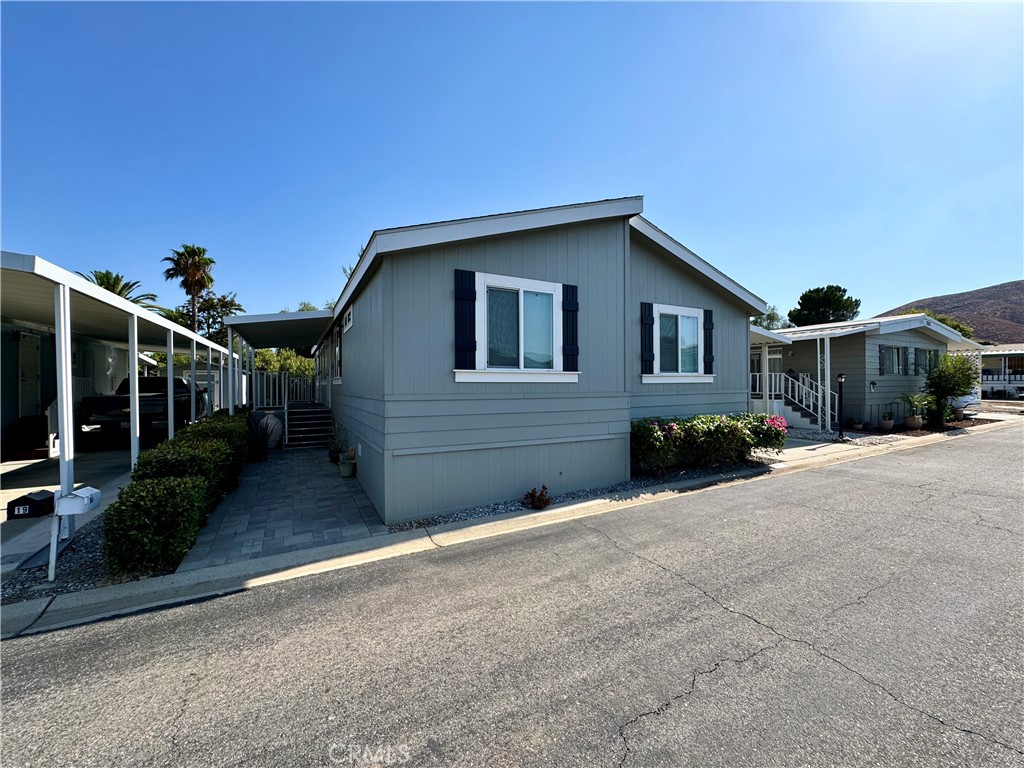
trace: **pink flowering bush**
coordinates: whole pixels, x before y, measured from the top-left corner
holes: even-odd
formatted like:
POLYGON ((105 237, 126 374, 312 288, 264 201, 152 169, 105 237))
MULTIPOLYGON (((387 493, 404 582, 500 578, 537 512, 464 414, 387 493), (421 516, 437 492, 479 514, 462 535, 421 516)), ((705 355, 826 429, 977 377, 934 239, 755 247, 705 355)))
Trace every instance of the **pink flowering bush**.
POLYGON ((737 415, 698 415, 686 419, 648 418, 633 421, 631 431, 631 458, 634 473, 657 474, 669 468, 685 465, 712 466, 738 463, 746 460, 754 449, 781 450, 786 436, 786 421, 780 416, 770 416, 762 414, 741 414, 737 415))

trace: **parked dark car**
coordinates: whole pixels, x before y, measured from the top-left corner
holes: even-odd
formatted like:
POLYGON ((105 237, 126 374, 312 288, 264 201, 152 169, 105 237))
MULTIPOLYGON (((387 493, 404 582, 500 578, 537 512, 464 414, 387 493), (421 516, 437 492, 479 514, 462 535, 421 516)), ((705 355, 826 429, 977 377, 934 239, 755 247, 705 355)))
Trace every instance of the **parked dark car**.
MULTIPOLYGON (((124 378, 113 395, 88 396, 82 399, 77 412, 78 439, 86 448, 92 443, 128 440, 130 425, 130 410, 129 381, 124 378)), ((139 377, 139 397, 140 437, 144 444, 151 445, 166 438, 168 417, 167 400, 168 383, 166 377, 139 377)), ((179 377, 173 380, 174 420, 176 429, 183 427, 191 420, 191 386, 186 379, 179 377)), ((201 418, 209 414, 209 399, 207 389, 196 391, 196 418, 201 418)))

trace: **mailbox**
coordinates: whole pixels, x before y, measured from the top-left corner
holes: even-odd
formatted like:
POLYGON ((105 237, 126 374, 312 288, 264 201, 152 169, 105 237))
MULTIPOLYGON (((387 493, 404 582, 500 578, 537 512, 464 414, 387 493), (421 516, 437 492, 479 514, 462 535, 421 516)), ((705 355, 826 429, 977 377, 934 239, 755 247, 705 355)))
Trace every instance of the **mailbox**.
POLYGON ((95 509, 99 506, 101 493, 98 489, 86 486, 57 499, 56 504, 56 513, 61 516, 82 514, 95 509))
POLYGON ((38 491, 14 499, 7 505, 7 520, 16 519, 42 517, 52 514, 54 510, 54 493, 50 491, 38 491))

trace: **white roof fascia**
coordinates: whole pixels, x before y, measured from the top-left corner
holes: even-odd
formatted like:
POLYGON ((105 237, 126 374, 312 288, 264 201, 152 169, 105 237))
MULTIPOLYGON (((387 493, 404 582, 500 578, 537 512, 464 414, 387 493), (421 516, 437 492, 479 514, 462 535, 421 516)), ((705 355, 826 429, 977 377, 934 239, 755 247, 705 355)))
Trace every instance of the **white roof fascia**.
POLYGON ((1007 345, 985 346, 980 347, 982 356, 1005 356, 1024 355, 1024 344, 1005 344, 1007 345))
POLYGON ((379 254, 396 251, 557 226, 605 218, 633 216, 643 211, 643 196, 623 198, 463 219, 375 231, 333 308, 334 318, 339 316, 379 254))
POLYGON ((789 345, 793 343, 791 339, 773 331, 750 324, 750 332, 751 336, 757 336, 768 340, 772 343, 777 343, 789 345))
POLYGON ((129 314, 133 314, 145 321, 172 331, 177 335, 194 341, 198 344, 227 354, 227 349, 141 306, 119 296, 74 273, 60 267, 37 256, 4 251, 0 255, 0 268, 34 274, 56 284, 67 285, 70 289, 129 314))
POLYGON ((638 214, 629 220, 631 226, 704 276, 741 300, 759 314, 766 313, 768 308, 765 301, 746 289, 644 218, 638 214))
POLYGON ((318 310, 314 311, 288 312, 261 314, 250 314, 230 316, 224 319, 225 325, 244 325, 248 324, 282 322, 297 319, 330 319, 334 317, 332 310, 318 310))
POLYGON ((980 344, 964 337, 959 333, 948 326, 922 313, 913 315, 877 318, 879 328, 875 331, 878 335, 912 330, 920 330, 956 344, 961 348, 981 348, 980 344))
POLYGON ((856 334, 871 331, 877 329, 877 325, 860 325, 858 326, 841 328, 818 328, 806 327, 806 331, 801 328, 793 329, 789 332, 785 331, 779 331, 794 341, 819 338, 834 338, 856 334))

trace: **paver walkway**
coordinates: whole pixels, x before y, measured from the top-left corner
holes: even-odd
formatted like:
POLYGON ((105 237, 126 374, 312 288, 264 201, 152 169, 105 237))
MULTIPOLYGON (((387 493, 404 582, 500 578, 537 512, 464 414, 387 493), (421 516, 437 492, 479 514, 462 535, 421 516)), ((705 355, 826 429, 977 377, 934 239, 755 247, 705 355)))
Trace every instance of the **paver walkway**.
POLYGON ((386 535, 388 531, 355 478, 342 478, 336 465, 329 463, 326 448, 271 450, 267 462, 246 465, 239 487, 222 501, 199 534, 196 544, 180 564, 177 572, 187 571, 375 536, 386 535))

